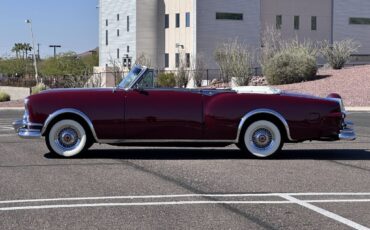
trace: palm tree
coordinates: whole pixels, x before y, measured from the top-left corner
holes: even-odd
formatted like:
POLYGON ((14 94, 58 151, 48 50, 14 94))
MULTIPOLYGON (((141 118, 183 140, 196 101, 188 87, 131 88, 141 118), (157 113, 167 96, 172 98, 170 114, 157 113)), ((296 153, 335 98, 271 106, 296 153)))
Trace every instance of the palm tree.
POLYGON ((33 48, 32 47, 29 43, 24 43, 23 46, 23 50, 24 48, 26 58, 28 58, 28 53, 30 50, 31 52, 33 48))
POLYGON ((19 55, 20 51, 23 49, 22 45, 23 47, 22 43, 15 43, 11 51, 16 53, 16 58, 19 59, 19 55))

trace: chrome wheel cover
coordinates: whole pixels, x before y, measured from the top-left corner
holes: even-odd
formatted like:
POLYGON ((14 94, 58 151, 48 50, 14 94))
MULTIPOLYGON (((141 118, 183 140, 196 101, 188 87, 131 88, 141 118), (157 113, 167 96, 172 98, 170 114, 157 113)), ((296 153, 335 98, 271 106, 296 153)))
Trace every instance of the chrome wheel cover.
POLYGON ((63 126, 57 131, 55 136, 54 137, 54 141, 58 146, 60 148, 64 151, 67 151, 75 149, 80 143, 81 139, 81 135, 76 128, 75 130, 74 127, 68 126, 63 126))

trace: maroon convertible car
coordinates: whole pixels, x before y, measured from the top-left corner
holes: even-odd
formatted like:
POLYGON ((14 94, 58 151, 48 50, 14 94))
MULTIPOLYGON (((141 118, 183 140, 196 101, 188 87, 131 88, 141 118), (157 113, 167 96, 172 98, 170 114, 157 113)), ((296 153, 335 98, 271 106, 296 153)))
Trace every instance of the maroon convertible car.
POLYGON ((158 88, 153 70, 136 65, 116 88, 86 89, 62 89, 48 90, 36 95, 32 95, 25 100, 25 112, 22 120, 13 122, 14 128, 21 138, 39 138, 44 136, 48 147, 51 152, 67 157, 73 156, 86 150, 95 143, 118 145, 184 146, 226 146, 234 143, 243 151, 250 153, 257 157, 267 157, 281 150, 283 143, 313 140, 333 141, 342 139, 351 141, 356 138, 351 122, 345 120, 346 114, 341 97, 334 93, 325 98, 289 93, 268 87, 240 87, 229 89, 198 89, 158 88))

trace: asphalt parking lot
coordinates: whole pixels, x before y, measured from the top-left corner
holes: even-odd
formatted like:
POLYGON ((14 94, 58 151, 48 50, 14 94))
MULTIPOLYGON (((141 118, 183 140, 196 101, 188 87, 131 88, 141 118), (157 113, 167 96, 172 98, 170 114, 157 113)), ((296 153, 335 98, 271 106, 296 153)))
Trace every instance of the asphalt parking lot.
POLYGON ((257 160, 249 158, 232 146, 225 148, 120 148, 104 145, 94 145, 90 151, 78 157, 70 159, 63 159, 50 154, 42 140, 22 140, 17 138, 11 127, 11 121, 22 116, 22 111, 0 111, 0 229, 349 229, 353 228, 366 229, 370 228, 370 113, 352 113, 349 118, 355 122, 358 139, 353 142, 307 142, 300 144, 287 144, 281 154, 272 159, 264 160, 257 160))

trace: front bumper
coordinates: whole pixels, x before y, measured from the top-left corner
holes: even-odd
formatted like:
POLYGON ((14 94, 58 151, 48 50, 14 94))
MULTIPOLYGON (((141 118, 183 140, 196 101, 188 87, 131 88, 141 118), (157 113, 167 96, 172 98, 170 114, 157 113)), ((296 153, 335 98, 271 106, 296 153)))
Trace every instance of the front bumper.
POLYGON ((21 120, 18 120, 12 123, 14 129, 18 136, 24 139, 36 139, 41 138, 41 134, 42 124, 38 124, 29 122, 25 118, 21 120))
POLYGON ((356 135, 354 130, 353 127, 354 124, 350 121, 347 121, 345 120, 342 125, 343 127, 339 134, 339 139, 342 140, 352 141, 356 139, 356 135))

